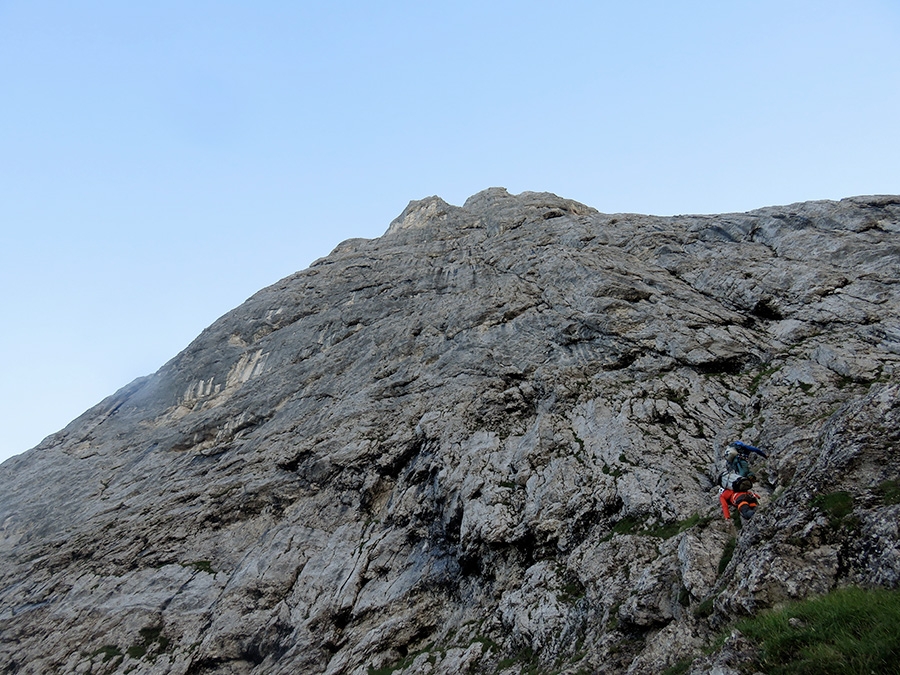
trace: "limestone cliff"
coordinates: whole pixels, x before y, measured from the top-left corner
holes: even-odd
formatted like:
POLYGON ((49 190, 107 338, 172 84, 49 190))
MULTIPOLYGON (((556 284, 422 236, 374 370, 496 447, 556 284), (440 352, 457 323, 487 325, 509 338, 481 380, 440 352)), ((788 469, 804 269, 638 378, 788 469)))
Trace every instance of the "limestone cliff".
POLYGON ((0 465, 0 673, 210 673, 653 673, 697 656, 692 672, 729 672, 701 650, 731 617, 847 584, 897 587, 900 579, 896 452, 900 430, 900 235, 900 197, 863 197, 712 216, 609 215, 555 195, 489 189, 456 208, 435 197, 411 203, 379 239, 345 241, 328 257, 262 291, 216 322, 157 373, 129 384, 32 450, 0 465), (742 529, 722 518, 714 483, 725 443, 737 438, 767 448, 770 459, 755 462, 763 505, 742 529))

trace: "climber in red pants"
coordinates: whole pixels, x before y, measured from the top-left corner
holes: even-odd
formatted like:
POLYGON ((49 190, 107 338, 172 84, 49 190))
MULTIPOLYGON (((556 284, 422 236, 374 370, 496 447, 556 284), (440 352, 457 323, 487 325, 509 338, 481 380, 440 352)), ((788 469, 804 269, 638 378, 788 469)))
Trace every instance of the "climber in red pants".
POLYGON ((731 513, 729 507, 737 508, 742 518, 749 520, 754 514, 759 502, 759 495, 749 491, 741 491, 737 492, 729 489, 720 490, 719 498, 726 521, 731 518, 731 513))

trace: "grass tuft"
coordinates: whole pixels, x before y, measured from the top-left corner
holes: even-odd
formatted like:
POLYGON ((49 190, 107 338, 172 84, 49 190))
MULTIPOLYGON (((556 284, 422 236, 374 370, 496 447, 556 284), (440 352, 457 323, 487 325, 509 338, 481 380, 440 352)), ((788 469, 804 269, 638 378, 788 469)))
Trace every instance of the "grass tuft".
POLYGON ((737 543, 736 537, 731 537, 725 544, 722 555, 719 562, 718 569, 718 575, 721 575, 725 571, 733 556, 737 543))
POLYGON ((881 502, 886 505, 892 505, 900 503, 900 481, 894 480, 888 480, 879 484, 875 489, 880 498, 881 502))
POLYGON ((846 588, 775 611, 766 612, 756 617, 739 622, 736 627, 747 637, 759 645, 761 654, 758 666, 769 675, 846 675, 850 674, 885 675, 897 673, 900 660, 900 591, 846 588))
POLYGON ((841 526, 845 518, 851 514, 853 510, 853 497, 849 492, 845 491, 832 492, 834 493, 820 494, 813 498, 810 504, 812 507, 819 508, 827 517, 831 526, 836 528, 841 526))
POLYGON ((713 519, 709 517, 703 517, 699 514, 695 514, 684 520, 671 523, 667 523, 648 530, 646 534, 666 539, 670 538, 691 528, 698 525, 704 526, 713 519))
POLYGON ((695 616, 702 618, 706 618, 712 615, 714 611, 714 604, 716 597, 712 595, 700 603, 694 611, 695 616))
POLYGON ((685 658, 678 661, 674 664, 665 669, 662 673, 662 675, 683 675, 689 671, 694 660, 690 658, 685 658))

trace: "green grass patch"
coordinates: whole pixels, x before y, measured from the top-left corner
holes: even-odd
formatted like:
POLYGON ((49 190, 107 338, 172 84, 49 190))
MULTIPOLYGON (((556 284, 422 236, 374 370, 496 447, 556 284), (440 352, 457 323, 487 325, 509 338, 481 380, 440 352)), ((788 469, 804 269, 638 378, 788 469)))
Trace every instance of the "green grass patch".
POLYGON ((671 389, 667 389, 665 393, 666 398, 670 401, 674 402, 680 405, 688 398, 688 390, 685 389, 677 391, 671 389))
POLYGON ((842 389, 848 386, 853 384, 854 382, 853 378, 846 376, 840 375, 837 379, 836 385, 838 389, 842 389))
POLYGON ((718 567, 718 575, 721 575, 725 570, 732 559, 737 543, 736 537, 732 537, 726 542, 718 567))
POLYGON ((680 523, 676 522, 671 523, 665 523, 648 529, 645 533, 646 535, 667 539, 681 532, 680 528, 680 523))
POLYGON ((406 668, 411 665, 414 659, 411 657, 407 657, 397 663, 390 666, 388 666, 376 669, 370 666, 368 669, 368 675, 390 675, 399 670, 406 668))
POLYGON ((476 636, 471 640, 470 644, 479 643, 483 646, 483 653, 486 653, 491 650, 495 651, 499 651, 499 646, 493 640, 488 637, 482 636, 476 636))
POLYGON ((525 646, 520 651, 513 655, 500 660, 498 664, 498 671, 508 668, 514 665, 521 665, 520 671, 522 675, 537 675, 544 672, 541 668, 537 655, 530 646, 525 646))
POLYGON ((560 589, 557 592, 556 596, 558 601, 565 604, 573 604, 585 596, 585 589, 579 582, 575 581, 566 584, 560 589))
POLYGON ((215 575, 215 572, 211 565, 211 561, 205 560, 200 560, 186 563, 181 566, 185 567, 191 567, 198 571, 199 571, 215 575))
POLYGON ((140 629, 139 633, 141 637, 141 641, 132 645, 128 648, 126 654, 137 661, 146 657, 151 661, 155 661, 156 657, 161 653, 166 652, 171 640, 162 634, 162 626, 150 626, 140 629))
POLYGON ((665 524, 649 529, 646 533, 651 536, 659 537, 666 539, 681 533, 699 524, 704 525, 713 519, 709 517, 701 517, 698 513, 684 520, 665 524))
POLYGON ((621 519, 613 526, 612 531, 615 534, 635 534, 638 530, 642 528, 646 519, 645 517, 631 516, 626 516, 621 519))
POLYGON ((618 602, 611 606, 608 612, 608 619, 605 626, 605 631, 610 632, 617 629, 619 625, 618 611, 622 603, 618 602))
POLYGON ((751 396, 756 393, 763 379, 772 375, 781 369, 781 365, 776 367, 768 368, 756 374, 749 384, 749 393, 751 396))
POLYGON ((700 603, 694 611, 695 616, 703 618, 709 617, 713 614, 714 608, 715 596, 711 596, 700 603))
MULTIPOLYGON (((425 648, 409 654, 393 664, 379 668, 369 666, 367 670, 367 675, 391 675, 397 671, 406 669, 411 666, 418 657, 424 654, 428 655, 427 660, 433 667, 437 661, 438 655, 444 653, 446 649, 436 649, 434 643, 429 643, 425 648)), ((482 652, 485 653, 491 650, 497 650, 498 646, 490 638, 477 636, 468 644, 480 643, 483 647, 482 652)), ((452 640, 452 636, 447 639, 452 640)))
POLYGON ((835 591, 827 595, 794 604, 779 610, 766 612, 737 624, 737 629, 760 647, 759 668, 769 675, 846 675, 850 674, 885 675, 897 673, 900 662, 900 591, 848 588, 835 591))
POLYGON ((693 659, 689 658, 685 658, 676 662, 676 663, 662 671, 662 675, 683 675, 689 671, 692 663, 693 659))
POLYGON ((166 646, 168 644, 169 640, 162 635, 162 626, 152 626, 140 629, 139 633, 141 636, 145 644, 149 644, 155 642, 159 642, 162 646, 166 646))
POLYGON ((573 432, 573 436, 579 448, 579 452, 583 452, 585 448, 585 444, 583 440, 578 435, 573 432))
POLYGON ((892 505, 900 503, 900 481, 894 480, 888 480, 879 484, 875 489, 882 503, 886 505, 892 505))
POLYGON ((851 514, 853 510, 853 499, 851 494, 846 491, 838 491, 836 492, 818 495, 811 500, 810 505, 821 510, 827 517, 832 527, 839 527, 847 516, 851 514))
POLYGON ((143 644, 135 644, 128 648, 127 651, 128 656, 132 658, 137 660, 142 658, 146 655, 147 651, 147 646, 143 644))
POLYGON ((605 463, 602 468, 602 472, 606 475, 610 475, 614 478, 618 478, 625 473, 622 469, 618 468, 612 469, 605 463))
POLYGON ((629 535, 637 534, 668 539, 697 525, 702 525, 710 522, 713 518, 701 517, 698 513, 684 520, 670 523, 665 523, 651 527, 646 527, 647 516, 626 516, 622 518, 613 525, 611 532, 601 539, 601 543, 610 540, 614 534, 629 535))

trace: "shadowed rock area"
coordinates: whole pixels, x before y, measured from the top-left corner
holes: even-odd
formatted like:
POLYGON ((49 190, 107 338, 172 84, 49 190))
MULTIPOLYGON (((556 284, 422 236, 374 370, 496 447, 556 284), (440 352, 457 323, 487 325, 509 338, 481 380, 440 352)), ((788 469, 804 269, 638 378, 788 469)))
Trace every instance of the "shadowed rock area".
POLYGON ((454 207, 435 197, 411 203, 379 239, 345 241, 327 257, 262 291, 216 322, 157 373, 129 384, 32 450, 0 465, 0 673, 266 674, 657 673, 692 660, 694 673, 738 673, 726 655, 702 653, 728 620, 849 584, 897 588, 900 581, 896 449, 900 440, 900 286, 900 197, 873 196, 772 207, 741 214, 662 217, 610 214, 546 193, 511 194, 493 187, 454 207), (768 460, 755 459, 761 507, 743 527, 722 518, 715 481, 725 444, 738 438, 771 451, 768 460))

